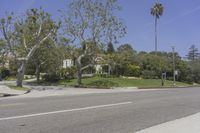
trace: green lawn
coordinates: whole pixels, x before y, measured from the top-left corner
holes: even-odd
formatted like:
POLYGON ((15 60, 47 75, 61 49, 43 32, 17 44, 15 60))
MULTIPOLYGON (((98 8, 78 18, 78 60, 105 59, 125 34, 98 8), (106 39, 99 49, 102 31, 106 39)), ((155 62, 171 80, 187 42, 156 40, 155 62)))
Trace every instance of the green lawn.
MULTIPOLYGON (((92 78, 83 78, 82 80, 83 86, 90 87, 100 87, 98 88, 104 87, 108 88, 113 87, 134 87, 145 88, 158 87, 162 87, 161 84, 161 80, 159 79, 134 79, 116 78, 106 78, 98 77, 94 77, 92 78)), ((76 83, 76 79, 74 79, 70 81, 62 80, 59 83, 59 84, 64 85, 66 84, 70 86, 74 86, 76 83)), ((191 84, 184 83, 180 82, 176 82, 176 86, 191 86, 191 84)), ((172 81, 167 80, 165 82, 165 86, 163 87, 172 87, 172 81)))
POLYGON ((8 77, 7 76, 6 81, 15 81, 16 79, 16 77, 14 76, 9 76, 11 77, 8 77))
POLYGON ((30 88, 24 87, 18 87, 14 85, 6 85, 10 88, 16 90, 24 91, 28 91, 29 89, 30 88))

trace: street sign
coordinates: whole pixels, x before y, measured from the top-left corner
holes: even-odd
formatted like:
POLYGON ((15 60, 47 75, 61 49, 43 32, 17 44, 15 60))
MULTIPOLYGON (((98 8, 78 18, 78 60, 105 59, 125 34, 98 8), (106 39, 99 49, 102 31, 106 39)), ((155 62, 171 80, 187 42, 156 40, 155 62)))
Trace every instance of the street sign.
POLYGON ((178 75, 178 71, 176 69, 174 72, 175 75, 178 75))

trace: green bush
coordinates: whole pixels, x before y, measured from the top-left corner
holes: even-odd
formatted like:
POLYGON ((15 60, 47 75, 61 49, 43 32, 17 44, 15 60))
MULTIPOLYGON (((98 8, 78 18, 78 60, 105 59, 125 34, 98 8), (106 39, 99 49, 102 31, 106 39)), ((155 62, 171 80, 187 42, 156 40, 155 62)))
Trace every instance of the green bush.
POLYGON ((10 71, 9 70, 5 68, 1 68, 0 71, 1 78, 4 79, 10 76, 10 71))
POLYGON ((147 79, 158 79, 158 76, 155 75, 157 75, 156 72, 148 70, 144 70, 143 72, 142 70, 142 78, 147 79))
POLYGON ((120 85, 117 83, 112 81, 101 79, 102 80, 97 80, 87 84, 85 84, 92 87, 105 88, 105 87, 108 88, 113 87, 117 87, 120 85))
POLYGON ((82 71, 82 74, 91 74, 95 72, 95 68, 91 66, 87 68, 82 71))
POLYGON ((110 75, 106 73, 101 73, 103 74, 95 74, 94 77, 109 78, 115 78, 119 76, 115 75, 110 75))
POLYGON ((108 78, 109 76, 107 73, 103 73, 98 75, 103 78, 108 78))
POLYGON ((125 70, 124 75, 127 76, 132 76, 139 77, 141 72, 140 69, 140 67, 135 65, 128 65, 125 70))
POLYGON ((74 79, 76 75, 77 70, 76 67, 71 67, 69 68, 64 68, 60 70, 59 74, 61 79, 74 79))
POLYGON ((12 75, 11 75, 5 79, 8 81, 11 81, 16 80, 16 76, 12 75))
POLYGON ((56 82, 60 80, 60 76, 58 74, 52 73, 54 74, 46 74, 42 76, 42 80, 43 80, 47 82, 56 82))

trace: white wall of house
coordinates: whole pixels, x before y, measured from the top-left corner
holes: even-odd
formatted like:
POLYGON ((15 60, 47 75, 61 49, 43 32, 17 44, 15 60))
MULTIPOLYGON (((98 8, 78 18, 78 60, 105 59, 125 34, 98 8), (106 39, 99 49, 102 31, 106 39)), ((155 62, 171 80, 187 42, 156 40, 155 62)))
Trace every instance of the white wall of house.
POLYGON ((96 66, 95 64, 95 69, 97 74, 101 74, 102 72, 102 65, 98 64, 96 66))
MULTIPOLYGON (((61 67, 65 68, 69 68, 74 66, 74 60, 70 59, 66 59, 64 60, 63 61, 63 66, 61 67)), ((99 74, 100 74, 104 73, 102 67, 104 66, 101 64, 96 64, 94 67, 96 72, 94 73, 99 74)))
POLYGON ((67 60, 63 60, 63 68, 71 67, 74 66, 74 61, 71 59, 65 59, 67 60))

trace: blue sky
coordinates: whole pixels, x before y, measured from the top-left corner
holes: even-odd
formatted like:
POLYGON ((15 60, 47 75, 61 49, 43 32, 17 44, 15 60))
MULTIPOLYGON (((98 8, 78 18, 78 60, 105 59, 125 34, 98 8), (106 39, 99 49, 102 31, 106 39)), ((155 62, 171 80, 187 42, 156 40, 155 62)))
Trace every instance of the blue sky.
MULTIPOLYGON (((164 6, 164 12, 163 16, 159 19, 158 24, 158 50, 163 51, 171 51, 171 46, 175 46, 176 51, 178 51, 181 56, 185 56, 187 53, 190 46, 194 43, 199 49, 200 43, 200 0, 159 0, 164 6)), ((127 27, 127 34, 124 38, 120 39, 120 44, 128 43, 132 45, 135 50, 140 51, 154 51, 154 18, 150 14, 150 9, 157 0, 118 0, 119 5, 124 9, 116 14, 121 18, 122 18, 127 27)), ((34 7, 39 7, 41 6, 52 15, 54 19, 58 19, 60 16, 59 9, 66 9, 65 5, 72 0, 1 0, 0 17, 4 15, 6 11, 9 12, 13 11, 15 14, 20 15, 24 13, 26 9, 34 7)), ((115 44, 115 47, 119 46, 119 44, 115 44)))

